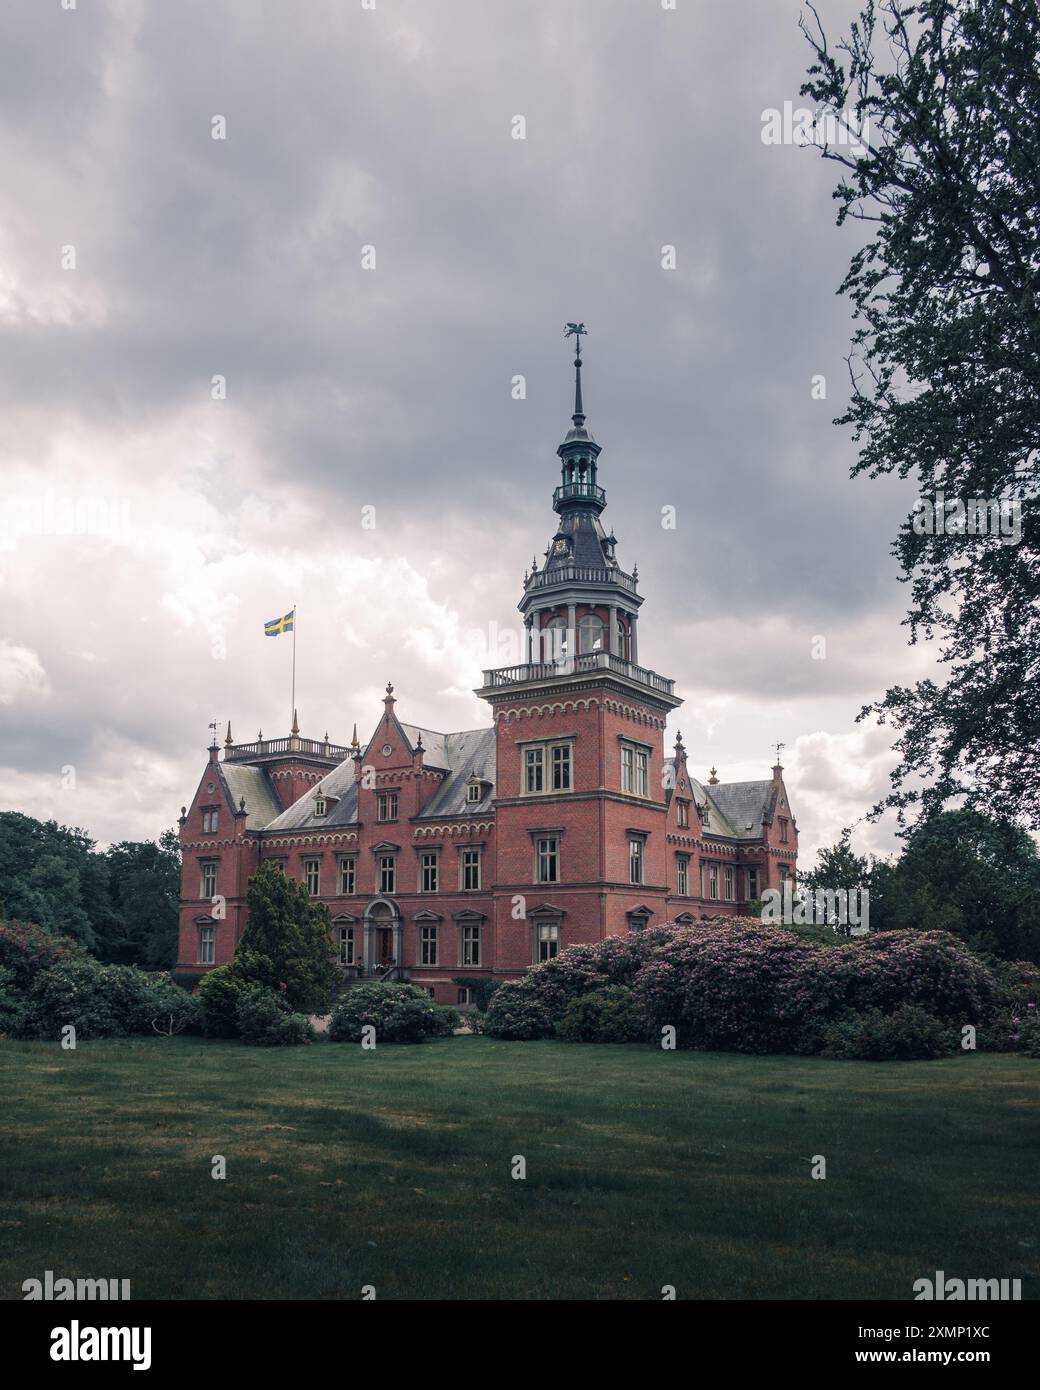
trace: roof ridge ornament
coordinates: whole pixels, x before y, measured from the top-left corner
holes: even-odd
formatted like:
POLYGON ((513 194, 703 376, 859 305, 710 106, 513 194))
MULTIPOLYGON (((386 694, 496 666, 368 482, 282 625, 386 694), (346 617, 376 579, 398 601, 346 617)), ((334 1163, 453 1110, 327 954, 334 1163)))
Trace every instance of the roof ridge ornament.
POLYGON ((587 331, 583 322, 579 323, 567 322, 564 333, 565 339, 574 336, 576 341, 576 354, 574 362, 575 372, 575 409, 572 418, 575 427, 579 428, 584 424, 585 416, 583 408, 581 385, 581 336, 587 336, 587 331))

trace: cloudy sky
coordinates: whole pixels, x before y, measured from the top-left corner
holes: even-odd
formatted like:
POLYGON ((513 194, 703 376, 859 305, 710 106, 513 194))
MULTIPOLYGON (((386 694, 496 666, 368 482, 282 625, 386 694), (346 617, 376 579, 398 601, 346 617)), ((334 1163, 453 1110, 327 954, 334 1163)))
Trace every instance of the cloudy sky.
MULTIPOLYGON (((912 497, 903 484, 848 480, 854 445, 831 421, 846 404, 849 307, 835 292, 859 233, 834 227, 834 168, 809 149, 762 143, 763 111, 798 99, 808 57, 795 0, 524 0, 75 0, 4 1, 0 67, 0 590, 0 805, 82 826, 100 841, 157 836, 194 792, 214 718, 241 739, 289 732, 291 642, 263 638, 262 621, 299 605, 297 703, 306 736, 367 737, 392 679, 403 719, 444 731, 490 722, 473 690, 485 665, 506 664, 524 570, 555 529, 551 500, 573 390, 565 321, 587 323, 585 397, 623 568, 640 567, 640 661, 676 680, 685 702, 674 721, 701 776, 714 763, 725 781, 766 776, 780 738, 807 863, 871 805, 892 763, 886 732, 853 723, 860 705, 923 669, 900 624, 906 595, 887 549, 912 497), (813 399, 812 377, 823 374, 828 398, 813 399), (662 529, 662 507, 676 508, 675 530, 662 529)), ((827 29, 840 32, 858 5, 822 0, 827 29)), ((888 828, 859 826, 859 846, 884 852, 893 842, 888 828)))

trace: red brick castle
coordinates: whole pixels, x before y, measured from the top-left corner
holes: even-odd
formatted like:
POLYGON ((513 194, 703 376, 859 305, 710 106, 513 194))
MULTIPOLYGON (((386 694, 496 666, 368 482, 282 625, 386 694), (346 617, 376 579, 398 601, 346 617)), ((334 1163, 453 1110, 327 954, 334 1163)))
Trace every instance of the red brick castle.
POLYGON ((691 775, 680 735, 666 759, 663 734, 668 713, 681 703, 670 680, 638 664, 637 621, 643 598, 615 556, 616 539, 600 525, 607 495, 596 479, 600 448, 584 425, 579 335, 573 424, 557 450, 563 473, 552 500, 559 521, 541 566, 527 575, 519 608, 524 624, 524 659, 518 666, 485 671, 479 693, 490 705, 493 723, 486 728, 445 735, 402 722, 389 684, 382 714, 368 741, 345 746, 301 737, 296 718, 289 737, 235 745, 229 723, 222 759, 215 738, 197 792, 179 820, 183 863, 178 972, 195 975, 231 959, 246 922, 248 878, 262 861, 275 860, 329 906, 340 963, 348 979, 403 979, 427 988, 440 1002, 466 1002, 454 977, 513 978, 571 943, 590 942, 670 919, 685 921, 745 910, 747 902, 796 873, 797 831, 778 761, 770 781, 701 783, 691 775))

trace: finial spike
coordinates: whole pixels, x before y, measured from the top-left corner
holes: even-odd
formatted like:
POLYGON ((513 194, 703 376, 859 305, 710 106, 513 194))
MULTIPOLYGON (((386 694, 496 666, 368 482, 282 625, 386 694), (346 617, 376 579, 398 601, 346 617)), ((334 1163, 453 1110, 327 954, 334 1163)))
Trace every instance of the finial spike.
POLYGON ((225 746, 231 746, 233 743, 231 724, 230 719, 228 722, 225 740, 225 746))
POLYGON ((299 729, 297 713, 296 709, 294 707, 291 734, 295 736, 299 736, 299 729))

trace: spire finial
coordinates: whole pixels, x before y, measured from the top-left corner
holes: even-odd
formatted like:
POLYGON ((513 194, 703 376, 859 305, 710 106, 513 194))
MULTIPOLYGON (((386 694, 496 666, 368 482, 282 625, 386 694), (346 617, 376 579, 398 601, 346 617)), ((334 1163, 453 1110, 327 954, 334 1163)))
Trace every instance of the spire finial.
POLYGON ((709 785, 718 785, 719 781, 717 775, 717 769, 713 766, 710 770, 709 785))
POLYGON ((359 746, 357 732, 357 726, 355 720, 353 727, 352 741, 350 746, 352 750, 357 750, 359 746))
POLYGON ((580 428, 584 423, 585 418, 583 407, 581 384, 581 350, 580 337, 588 334, 584 324, 569 322, 565 329, 565 337, 575 336, 576 342, 576 355, 574 360, 575 372, 575 409, 572 417, 575 428, 580 428))
POLYGON ((396 702, 393 693, 394 688, 391 682, 388 681, 386 688, 386 693, 384 697, 384 703, 388 712, 395 702, 396 702))
POLYGON ((296 709, 294 707, 291 734, 295 736, 299 736, 299 729, 296 709))
POLYGON ((232 746, 233 740, 230 719, 228 722, 225 740, 225 747, 232 746))

